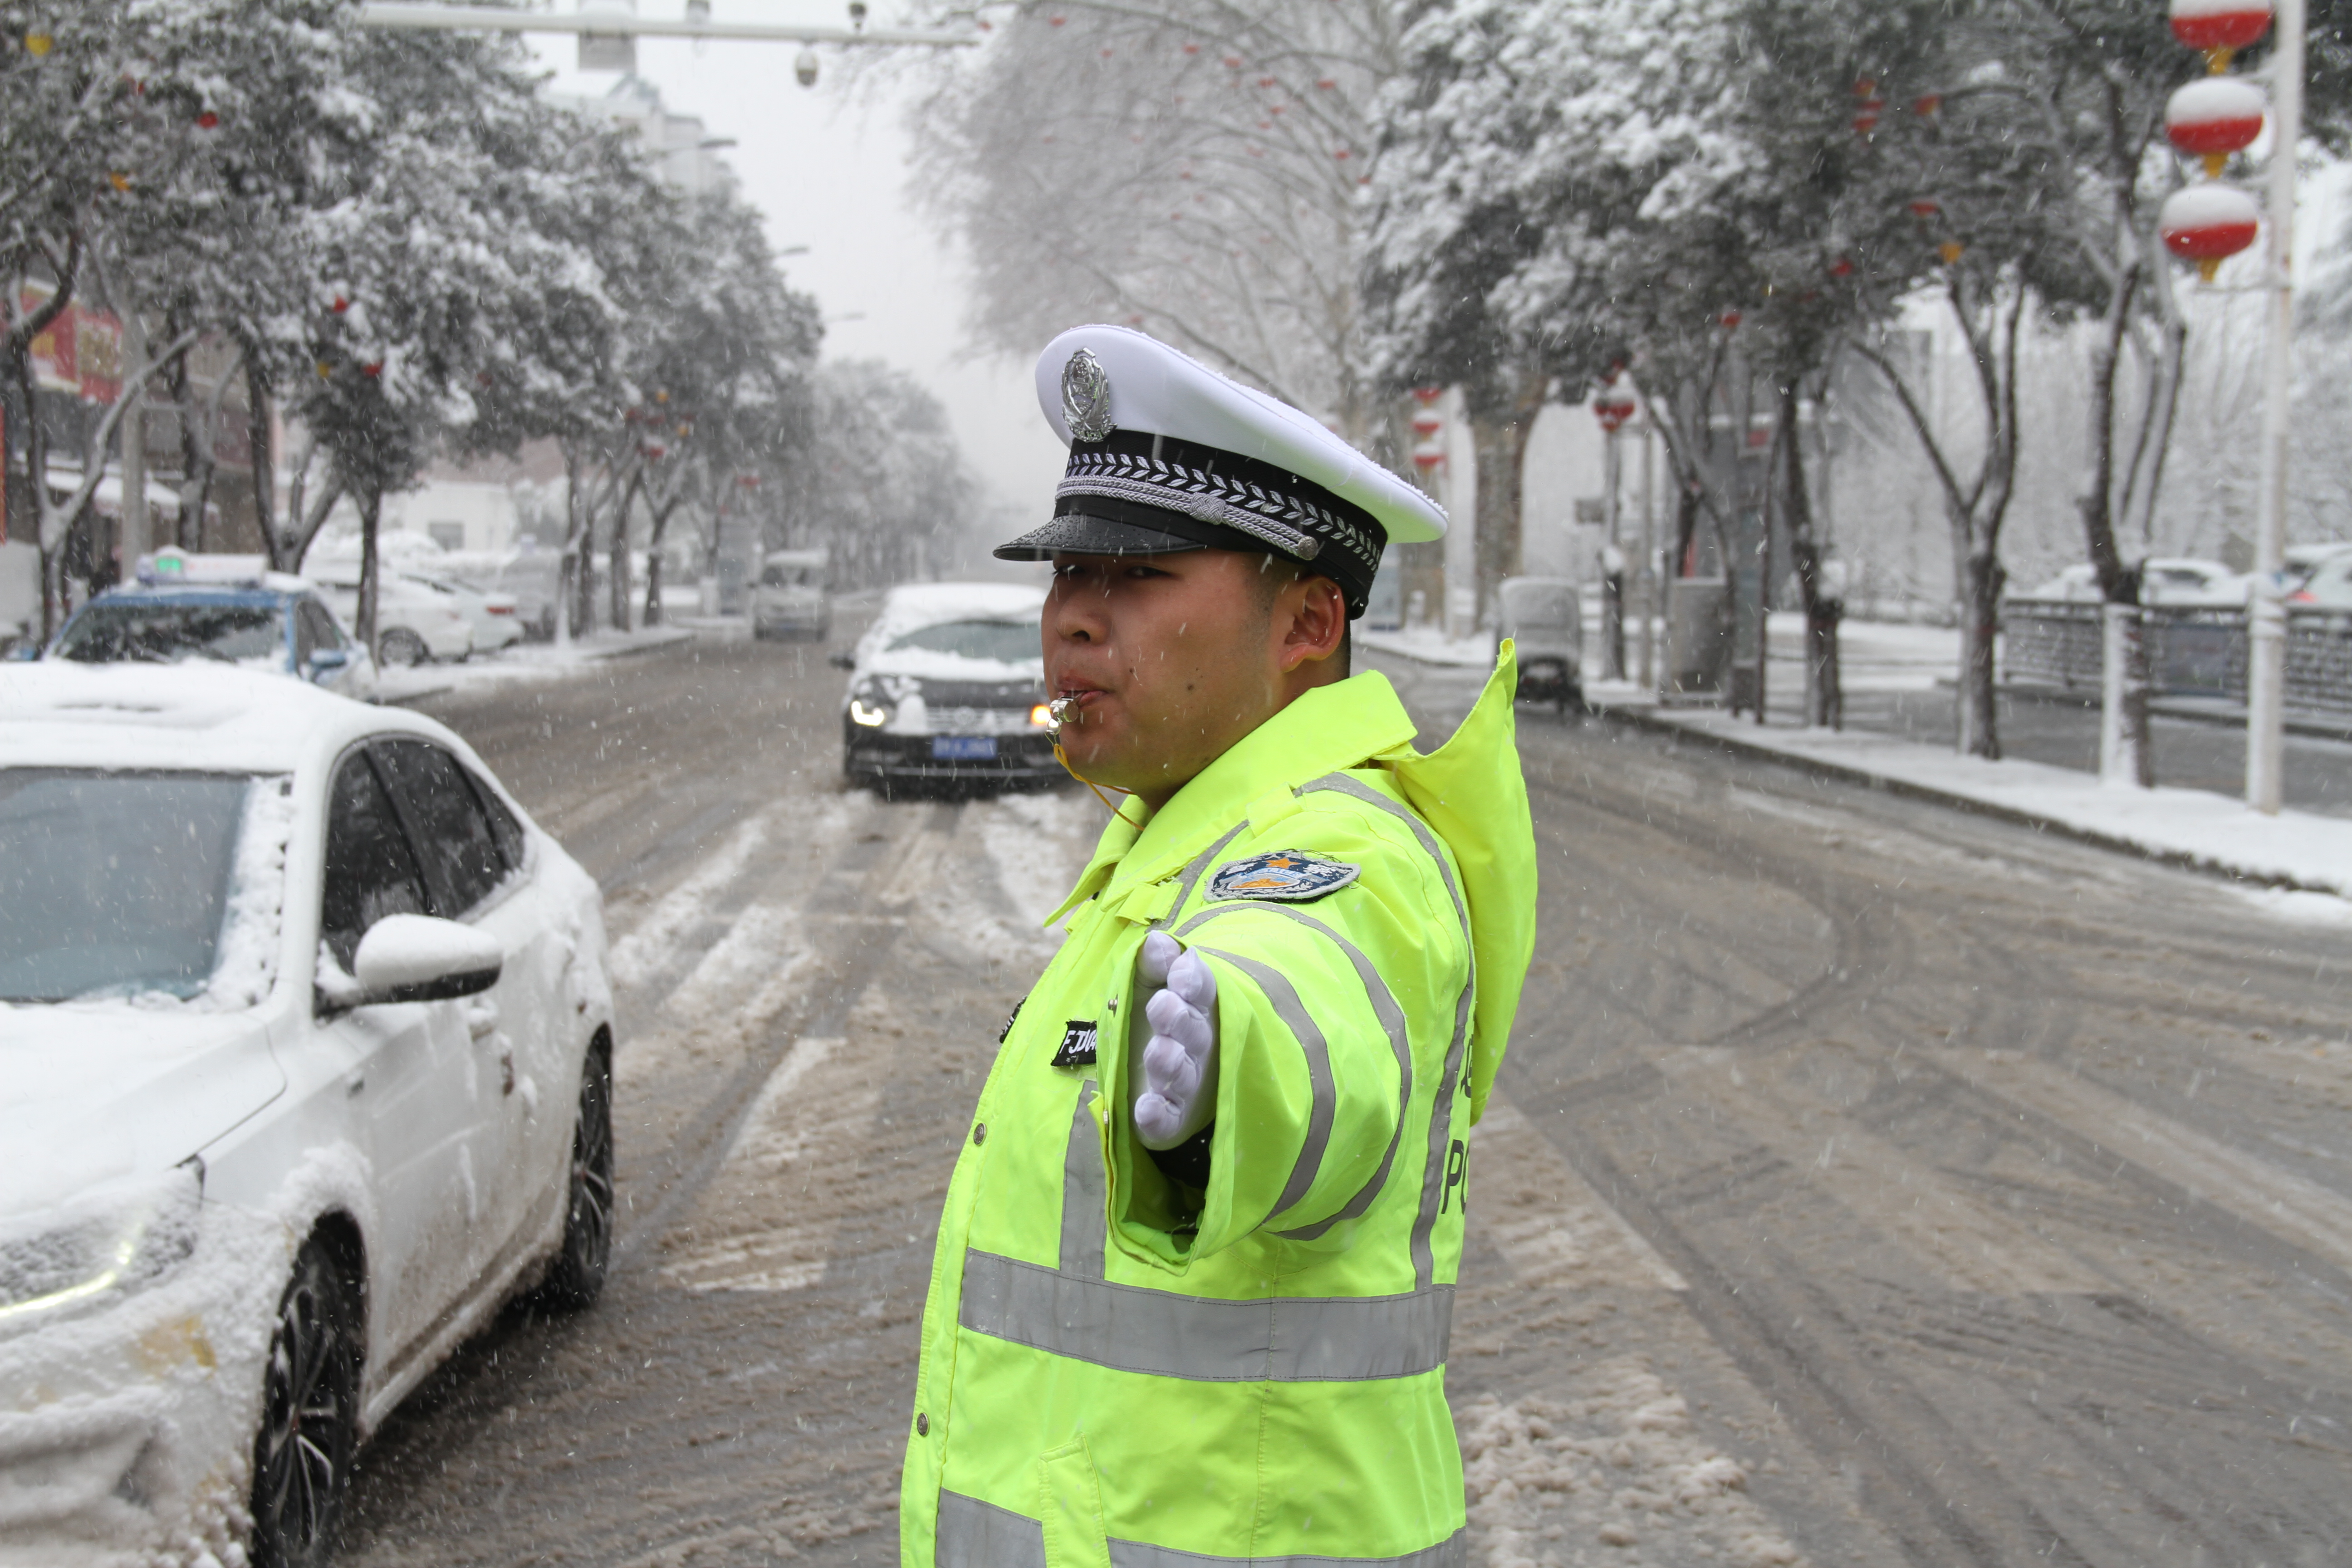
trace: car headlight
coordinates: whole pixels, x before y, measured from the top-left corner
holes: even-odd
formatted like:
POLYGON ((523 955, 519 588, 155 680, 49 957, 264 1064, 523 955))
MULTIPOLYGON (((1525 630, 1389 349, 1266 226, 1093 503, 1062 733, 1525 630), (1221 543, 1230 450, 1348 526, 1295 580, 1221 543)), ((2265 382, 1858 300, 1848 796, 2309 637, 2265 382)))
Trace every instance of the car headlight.
POLYGON ((62 1205, 0 1222, 0 1332, 114 1291, 137 1290, 164 1277, 193 1252, 196 1242, 204 1180, 202 1161, 193 1160, 159 1175, 107 1183, 62 1205))
POLYGON ((878 727, 886 723, 890 716, 890 710, 887 703, 877 703, 870 707, 862 698, 853 697, 849 706, 850 716, 856 724, 866 727, 878 727))

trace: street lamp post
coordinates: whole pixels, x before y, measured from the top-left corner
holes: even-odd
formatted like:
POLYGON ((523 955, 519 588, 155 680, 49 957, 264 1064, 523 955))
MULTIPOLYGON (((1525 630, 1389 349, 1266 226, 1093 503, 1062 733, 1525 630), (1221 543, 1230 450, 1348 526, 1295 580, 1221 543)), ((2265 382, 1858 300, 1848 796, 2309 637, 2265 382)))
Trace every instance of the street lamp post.
POLYGON ((1657 683, 1654 651, 1659 582, 1654 496, 1655 421, 1645 414, 1641 422, 1642 468, 1640 489, 1640 557, 1635 574, 1639 619, 1637 637, 1639 684, 1644 692, 1656 692, 1657 683))
POLYGON ((2250 604, 2246 799, 2257 812, 2273 816, 2282 808, 2286 631, 2283 581, 2293 366, 2293 228, 2305 69, 2305 0, 2278 0, 2272 89, 2274 117, 2268 196, 2270 282, 2272 286, 2254 586, 2250 604))
POLYGON ((2260 289, 2270 294, 2254 578, 2248 616, 2246 801, 2256 811, 2274 816, 2282 806, 2286 631, 2283 582, 2293 366, 2293 237, 2305 58, 2305 0, 2169 0, 2169 27, 2179 43, 2205 53, 2210 75, 2177 91, 2166 110, 2167 136, 2178 150, 2203 158, 2207 180, 2174 192, 2158 215, 2159 234, 2168 250, 2196 264, 2209 285, 2221 259, 2252 245, 2258 225, 2267 218, 2267 265, 2260 289), (2271 147, 2265 205, 2219 180, 2229 155, 2248 146, 2258 132, 2265 104, 2251 83, 2224 76, 2236 52, 2256 42, 2275 24, 2276 38, 2269 68, 2271 147))

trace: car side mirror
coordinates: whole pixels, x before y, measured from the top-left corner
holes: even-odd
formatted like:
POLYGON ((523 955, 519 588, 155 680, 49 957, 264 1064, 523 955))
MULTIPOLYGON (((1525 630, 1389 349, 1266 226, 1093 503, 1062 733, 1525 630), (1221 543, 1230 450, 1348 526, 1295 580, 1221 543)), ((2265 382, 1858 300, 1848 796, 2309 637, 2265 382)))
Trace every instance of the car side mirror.
POLYGON ((323 648, 313 649, 309 659, 309 670, 314 678, 346 669, 351 662, 351 653, 347 648, 323 648))
POLYGON ((394 914, 381 919, 363 935, 352 960, 359 994, 353 1005, 436 1001, 478 994, 497 984, 503 965, 503 946, 495 936, 456 921, 415 914, 394 914))
POLYGON ((856 667, 856 660, 854 655, 846 651, 836 650, 828 654, 826 663, 833 668, 844 670, 853 670, 856 667))

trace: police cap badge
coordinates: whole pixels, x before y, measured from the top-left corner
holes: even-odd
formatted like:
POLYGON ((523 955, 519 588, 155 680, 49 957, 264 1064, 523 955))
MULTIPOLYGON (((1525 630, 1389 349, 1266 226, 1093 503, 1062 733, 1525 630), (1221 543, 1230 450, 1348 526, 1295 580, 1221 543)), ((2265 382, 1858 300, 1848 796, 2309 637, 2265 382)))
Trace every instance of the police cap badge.
POLYGON ((1250 857, 1221 866, 1212 876, 1208 898, 1213 901, 1244 900, 1297 902, 1310 902, 1354 883, 1361 873, 1358 866, 1297 850, 1281 850, 1250 857))

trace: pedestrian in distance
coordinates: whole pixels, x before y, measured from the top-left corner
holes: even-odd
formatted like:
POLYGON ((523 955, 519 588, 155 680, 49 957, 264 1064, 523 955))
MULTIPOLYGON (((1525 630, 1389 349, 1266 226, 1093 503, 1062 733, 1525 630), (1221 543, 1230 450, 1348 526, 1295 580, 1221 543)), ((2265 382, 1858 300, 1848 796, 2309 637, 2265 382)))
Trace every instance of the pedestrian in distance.
POLYGON ((1133 331, 1097 325, 1063 333, 1038 363, 1040 404, 1071 453, 1051 521, 995 553, 1054 564, 1042 632, 1063 761, 1099 792, 1126 792, 1064 908, 1067 940, 1004 1027, 946 1198, 926 1308, 901 1504, 903 1568, 1212 1568, 1224 1563, 1448 1566, 1466 1562, 1463 1471, 1443 1382, 1467 1191, 1468 1142, 1504 1053, 1534 939, 1534 842, 1513 732, 1511 647, 1456 734, 1430 755, 1385 678, 1349 672, 1350 639, 1387 542, 1441 538, 1444 512, 1308 417, 1133 331))

